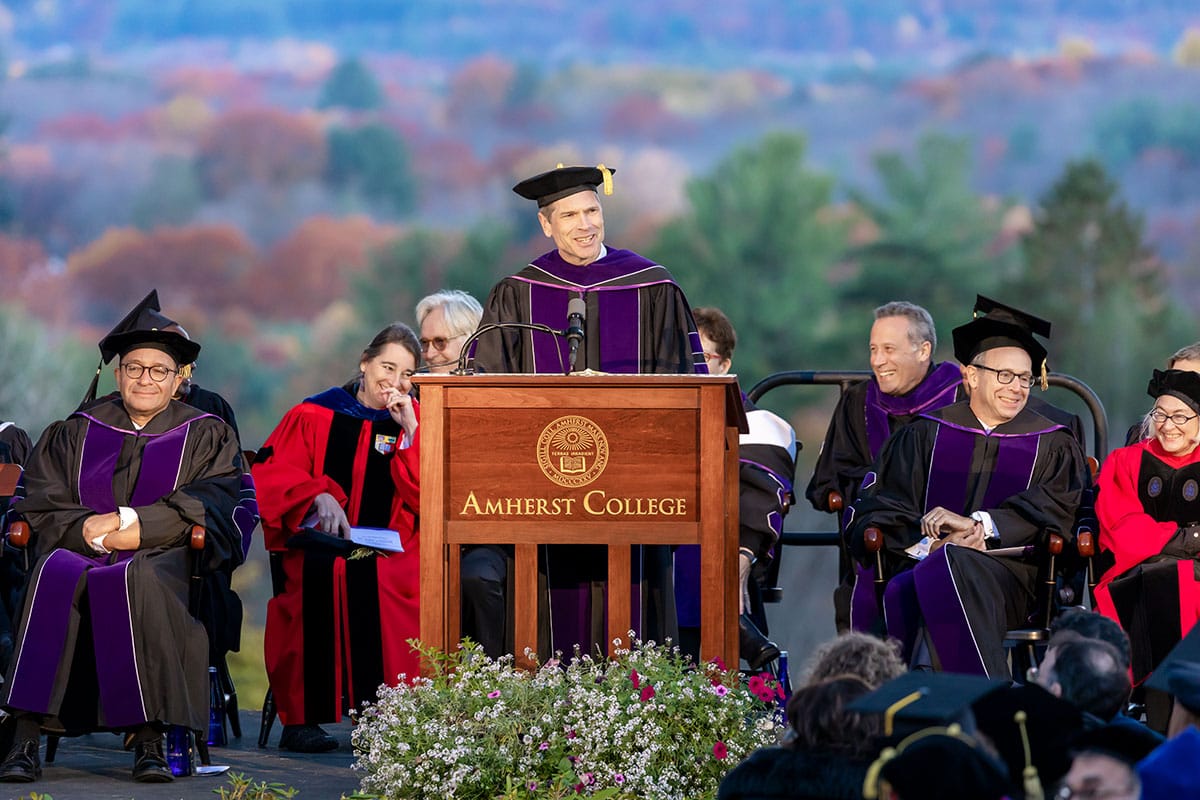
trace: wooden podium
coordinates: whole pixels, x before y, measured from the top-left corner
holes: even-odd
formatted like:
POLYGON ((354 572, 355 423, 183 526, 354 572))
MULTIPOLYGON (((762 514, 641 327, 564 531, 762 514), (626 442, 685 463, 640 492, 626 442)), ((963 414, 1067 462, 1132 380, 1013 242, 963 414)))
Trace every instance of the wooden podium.
MULTIPOLYGON (((747 425, 734 376, 673 375, 419 375, 421 415, 420 635, 423 642, 450 652, 460 642, 460 545, 486 543, 515 545, 513 647, 519 664, 529 665, 523 653, 537 647, 537 546, 543 544, 607 544, 609 586, 630 586, 630 544, 698 544, 701 549, 701 659, 719 656, 730 666, 737 664, 738 433, 747 425)), ((630 630, 631 592, 609 590, 607 615, 609 654, 630 630)))

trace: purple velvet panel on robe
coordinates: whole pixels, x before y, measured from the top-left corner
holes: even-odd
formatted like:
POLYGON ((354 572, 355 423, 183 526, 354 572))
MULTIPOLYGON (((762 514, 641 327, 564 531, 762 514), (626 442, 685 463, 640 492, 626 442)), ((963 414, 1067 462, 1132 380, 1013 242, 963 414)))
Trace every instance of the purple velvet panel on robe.
POLYGON ((955 402, 958 388, 961 383, 961 371, 957 363, 943 362, 909 393, 900 396, 888 395, 882 392, 874 378, 869 381, 865 399, 865 424, 870 454, 874 460, 891 434, 890 417, 911 416, 946 406, 955 402))

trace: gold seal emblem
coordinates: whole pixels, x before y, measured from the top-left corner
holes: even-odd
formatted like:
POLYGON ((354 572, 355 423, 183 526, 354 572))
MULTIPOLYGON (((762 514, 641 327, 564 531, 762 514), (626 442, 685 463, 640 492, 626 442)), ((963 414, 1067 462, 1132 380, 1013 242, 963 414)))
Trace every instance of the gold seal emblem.
POLYGON ((583 416, 571 415, 558 418, 545 427, 539 437, 537 444, 538 463, 544 474, 553 482, 561 486, 571 488, 585 486, 598 478, 606 467, 609 455, 609 446, 603 430, 591 420, 583 416))

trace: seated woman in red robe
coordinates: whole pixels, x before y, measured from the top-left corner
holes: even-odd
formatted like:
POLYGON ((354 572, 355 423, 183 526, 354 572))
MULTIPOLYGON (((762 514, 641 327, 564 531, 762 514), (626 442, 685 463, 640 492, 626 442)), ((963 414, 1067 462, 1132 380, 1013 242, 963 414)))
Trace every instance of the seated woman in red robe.
POLYGON ((284 728, 279 746, 298 752, 320 752, 337 748, 337 740, 320 728, 319 723, 339 721, 344 710, 375 699, 379 685, 397 682, 400 673, 416 676, 419 663, 406 640, 418 636, 419 556, 416 526, 418 511, 418 405, 411 395, 411 378, 421 354, 417 337, 409 327, 396 322, 378 333, 360 357, 359 374, 349 383, 310 397, 289 411, 259 451, 252 472, 256 484, 266 546, 271 553, 277 593, 268 604, 264 647, 267 673, 284 728), (363 547, 351 540, 353 527, 398 531, 403 553, 363 547))
POLYGON ((1200 549, 1200 406, 1200 375, 1191 371, 1155 370, 1147 391, 1156 401, 1144 421, 1142 440, 1112 452, 1099 477, 1096 512, 1100 523, 1099 547, 1113 564, 1104 571, 1095 591, 1096 609, 1119 622, 1131 638, 1134 684, 1141 683, 1200 617, 1200 574, 1197 559, 1200 549))

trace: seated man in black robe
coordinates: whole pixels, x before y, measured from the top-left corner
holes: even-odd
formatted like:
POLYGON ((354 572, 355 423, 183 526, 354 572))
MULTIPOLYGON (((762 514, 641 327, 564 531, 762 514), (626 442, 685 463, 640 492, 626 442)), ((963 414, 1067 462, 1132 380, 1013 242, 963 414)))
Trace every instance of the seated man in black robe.
POLYGON ((1034 611, 1037 559, 1023 548, 1043 543, 1050 532, 1069 533, 1083 488, 1083 452, 1066 427, 1026 408, 1035 365, 1044 371, 1046 351, 1033 334, 1045 335, 1048 323, 997 303, 990 312, 954 330, 955 355, 965 365, 970 398, 921 417, 892 436, 865 479, 847 526, 850 543, 867 568, 854 589, 874 600, 874 586, 864 577, 874 569, 867 561, 862 535, 868 527, 878 528, 884 535, 885 569, 890 577, 883 599, 887 633, 899 639, 914 662, 953 672, 1009 676, 1003 638, 1007 629, 1025 625, 1034 611))
POLYGON ((100 344, 120 357, 115 373, 120 397, 95 404, 46 429, 26 467, 26 495, 15 508, 31 526, 35 562, 20 623, 15 656, 6 676, 0 701, 15 721, 14 745, 0 765, 0 782, 29 782, 40 778, 39 737, 41 728, 71 731, 106 729, 126 732, 126 746, 135 749, 133 778, 146 783, 173 779, 163 756, 163 731, 170 724, 205 730, 209 714, 208 641, 203 625, 188 613, 189 533, 195 524, 207 528, 204 568, 219 571, 243 559, 241 536, 232 519, 240 489, 241 458, 235 434, 223 420, 171 399, 181 381, 180 366, 193 362, 200 347, 177 333, 161 330, 149 308, 140 306, 100 344))

